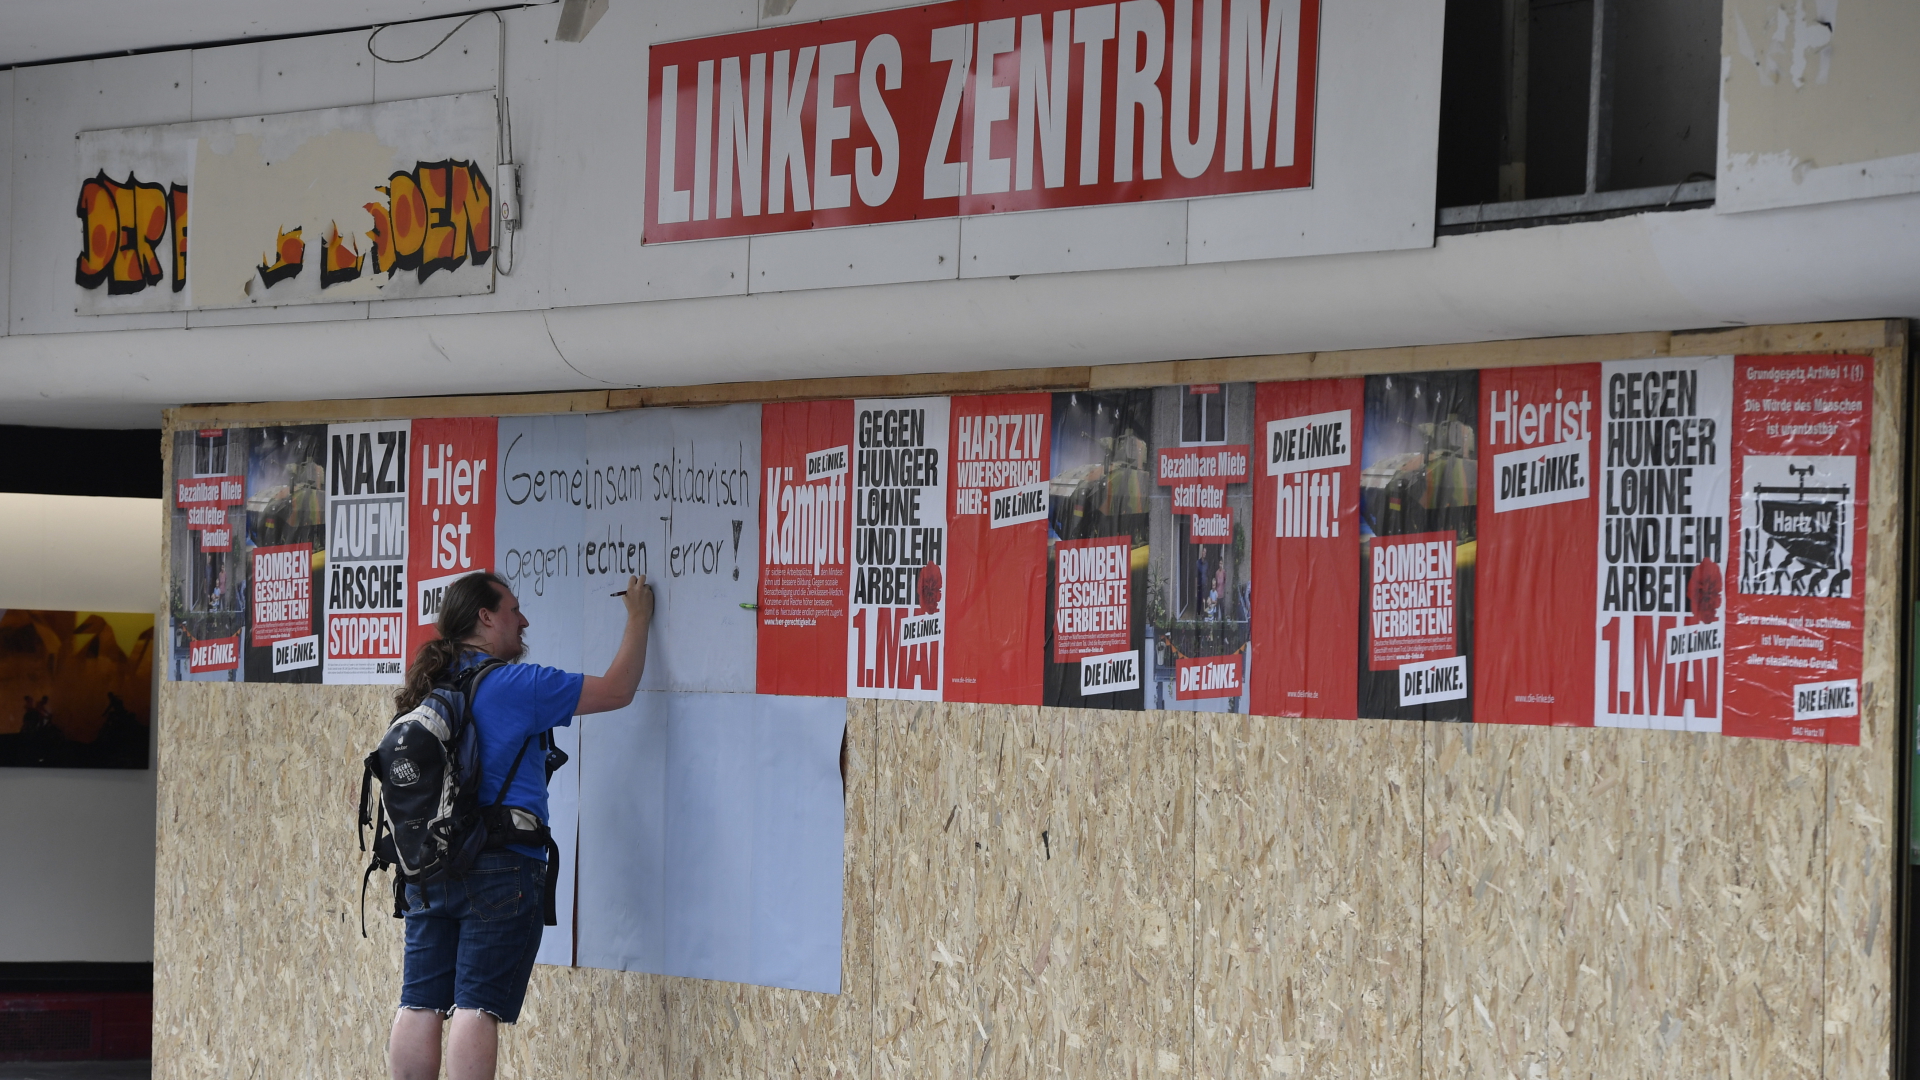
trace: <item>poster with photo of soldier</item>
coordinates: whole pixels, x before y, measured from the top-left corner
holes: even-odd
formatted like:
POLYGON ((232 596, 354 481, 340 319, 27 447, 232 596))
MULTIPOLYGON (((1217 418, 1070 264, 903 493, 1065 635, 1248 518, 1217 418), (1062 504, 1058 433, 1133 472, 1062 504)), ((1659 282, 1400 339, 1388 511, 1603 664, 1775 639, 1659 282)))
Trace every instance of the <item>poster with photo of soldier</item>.
POLYGON ((1358 715, 1363 718, 1469 721, 1473 718, 1471 683, 1478 499, 1478 371, 1374 375, 1366 379, 1362 446, 1360 526, 1361 616, 1358 715))
POLYGON ((1049 498, 1046 705, 1141 710, 1146 699, 1142 656, 1152 497, 1155 493, 1153 439, 1153 389, 1054 394, 1049 498))

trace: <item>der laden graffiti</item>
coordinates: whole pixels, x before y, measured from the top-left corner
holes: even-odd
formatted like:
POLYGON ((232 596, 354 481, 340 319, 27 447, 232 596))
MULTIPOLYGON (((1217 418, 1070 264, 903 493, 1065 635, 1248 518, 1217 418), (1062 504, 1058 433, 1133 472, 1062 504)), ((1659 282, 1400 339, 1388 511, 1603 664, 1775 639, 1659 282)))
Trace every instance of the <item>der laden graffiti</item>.
POLYGON ((158 287, 166 277, 166 269, 158 245, 164 240, 170 243, 169 259, 172 267, 172 291, 182 291, 186 281, 188 187, 141 182, 131 172, 123 183, 112 179, 103 171, 82 183, 75 212, 82 224, 81 252, 76 260, 75 283, 89 290, 105 285, 110 294, 123 295, 158 287))
MULTIPOLYGON (((386 184, 374 186, 384 199, 364 204, 373 226, 363 234, 342 231, 337 221, 329 221, 319 240, 322 290, 377 274, 415 273, 421 283, 439 271, 451 272, 463 265, 484 266, 492 255, 492 191, 482 167, 471 160, 444 159, 391 174, 386 184)), ((189 187, 146 182, 131 173, 121 182, 102 172, 82 182, 75 210, 82 227, 80 254, 76 257, 75 283, 88 290, 104 286, 111 295, 136 294, 169 281, 172 292, 184 291, 187 282, 189 187)), ((308 260, 304 224, 278 227, 256 270, 259 290, 267 290, 301 275, 308 260)))

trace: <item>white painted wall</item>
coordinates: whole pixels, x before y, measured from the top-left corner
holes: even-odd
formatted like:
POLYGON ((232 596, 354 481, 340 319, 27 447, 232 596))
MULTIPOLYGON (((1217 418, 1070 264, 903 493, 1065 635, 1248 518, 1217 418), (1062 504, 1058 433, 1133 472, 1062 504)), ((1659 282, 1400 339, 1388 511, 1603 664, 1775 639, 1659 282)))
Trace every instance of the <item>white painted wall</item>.
MULTIPOLYGON (((152 959, 155 864, 155 771, 0 768, 0 840, 0 912, 0 962, 47 961, 146 962, 152 959)), ((74 497, 0 493, 0 607, 63 610, 163 611, 161 560, 162 500, 74 497)))
POLYGON ((1718 209, 1733 212, 1920 192, 1920 67, 1911 62, 1913 45, 1920 36, 1920 6, 1906 0, 1725 0, 1722 30, 1722 75, 1720 95, 1718 209))

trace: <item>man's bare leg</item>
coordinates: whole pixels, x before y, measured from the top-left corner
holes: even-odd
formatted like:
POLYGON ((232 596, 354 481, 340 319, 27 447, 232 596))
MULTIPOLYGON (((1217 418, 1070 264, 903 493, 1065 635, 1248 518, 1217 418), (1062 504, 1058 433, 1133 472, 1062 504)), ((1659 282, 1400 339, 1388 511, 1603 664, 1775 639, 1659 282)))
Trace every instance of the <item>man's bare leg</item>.
POLYGON ((495 1075, 498 1039, 498 1021, 491 1015, 479 1009, 455 1009, 447 1041, 447 1080, 493 1080, 495 1075))
POLYGON ((437 1011, 424 1009, 400 1008, 397 1012, 391 1034, 389 1052, 391 1077, 395 1080, 437 1080, 441 1056, 442 1017, 437 1011))

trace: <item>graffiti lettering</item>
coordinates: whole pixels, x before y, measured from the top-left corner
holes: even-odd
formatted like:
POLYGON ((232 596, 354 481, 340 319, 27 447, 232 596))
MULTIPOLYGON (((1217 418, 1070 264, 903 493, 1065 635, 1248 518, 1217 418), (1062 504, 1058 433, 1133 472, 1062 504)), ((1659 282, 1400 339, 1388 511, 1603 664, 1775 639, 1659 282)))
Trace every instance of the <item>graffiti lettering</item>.
POLYGON ((278 231, 273 252, 263 256, 262 262, 257 268, 264 286, 270 288, 281 281, 297 277, 304 267, 305 244, 302 238, 303 228, 297 226, 290 231, 278 231))
MULTIPOLYGON (((421 283, 438 271, 452 271, 464 264, 484 266, 492 254, 492 192, 482 167, 473 161, 447 159, 416 164, 413 170, 393 173, 385 185, 375 185, 385 200, 364 204, 373 221, 364 254, 353 233, 343 234, 332 221, 321 240, 320 287, 324 289, 374 274, 413 271, 421 283)), ((182 292, 187 284, 189 191, 186 185, 141 182, 131 172, 123 182, 112 179, 103 170, 82 183, 75 209, 82 227, 82 244, 75 265, 75 283, 89 290, 105 286, 111 295, 131 294, 158 287, 171 271, 171 291, 182 292), (170 243, 171 251, 163 255, 162 241, 170 243)), ((304 268, 306 250, 302 227, 277 231, 273 246, 256 268, 264 289, 297 277, 304 268)))
POLYGON ((110 295, 132 294, 160 284, 166 271, 155 245, 168 236, 169 217, 177 216, 174 235, 175 290, 184 288, 184 255, 186 187, 175 184, 171 198, 167 186, 139 181, 130 173, 125 183, 114 181, 103 171, 83 182, 75 212, 82 224, 82 250, 76 261, 75 282, 88 290, 106 284, 110 295), (170 214, 170 208, 178 206, 177 214, 170 214))
POLYGON ((438 270, 450 271, 466 262, 483 266, 491 254, 491 190, 480 167, 473 162, 450 160, 418 164, 412 172, 396 172, 379 190, 387 196, 387 204, 369 203, 365 207, 375 221, 369 235, 374 274, 415 271, 422 282, 438 270))
POLYGON ((187 276, 188 187, 180 184, 173 184, 170 189, 170 201, 172 216, 173 256, 173 272, 172 291, 179 292, 185 288, 187 276))
POLYGON ((330 222, 328 230, 323 241, 323 260, 321 270, 321 288, 325 288, 357 279, 361 276, 365 257, 353 247, 343 242, 336 223, 330 222))

